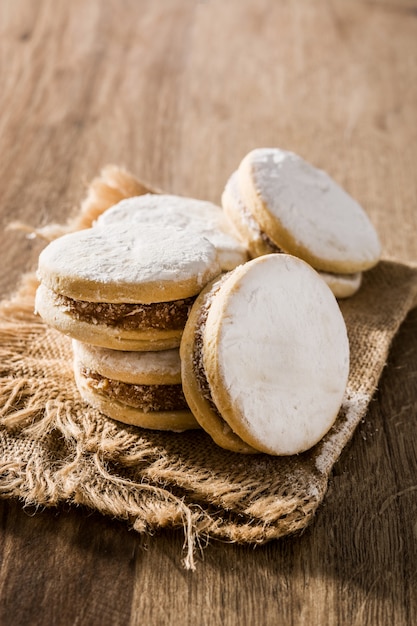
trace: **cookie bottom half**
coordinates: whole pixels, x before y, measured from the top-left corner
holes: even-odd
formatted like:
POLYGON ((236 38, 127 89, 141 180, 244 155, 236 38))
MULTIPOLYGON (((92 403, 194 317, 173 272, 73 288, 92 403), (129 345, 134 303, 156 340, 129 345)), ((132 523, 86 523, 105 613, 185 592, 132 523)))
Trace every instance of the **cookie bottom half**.
MULTIPOLYGON (((97 409, 105 415, 115 420, 126 424, 148 429, 181 432, 187 430, 200 428, 191 411, 187 408, 183 408, 163 410, 143 410, 139 407, 130 405, 106 394, 105 388, 100 389, 91 384, 91 380, 75 365, 74 370, 75 381, 79 392, 81 396, 88 404, 97 409)), ((159 406, 164 403, 159 402, 159 406)))
POLYGON ((130 351, 156 351, 179 347, 185 318, 173 328, 165 328, 162 323, 159 327, 146 326, 146 320, 138 327, 130 325, 112 325, 103 320, 98 316, 83 319, 81 315, 75 315, 72 309, 65 303, 60 303, 60 296, 43 285, 40 285, 36 293, 35 308, 37 313, 42 317, 45 322, 71 338, 93 345, 117 350, 130 351))

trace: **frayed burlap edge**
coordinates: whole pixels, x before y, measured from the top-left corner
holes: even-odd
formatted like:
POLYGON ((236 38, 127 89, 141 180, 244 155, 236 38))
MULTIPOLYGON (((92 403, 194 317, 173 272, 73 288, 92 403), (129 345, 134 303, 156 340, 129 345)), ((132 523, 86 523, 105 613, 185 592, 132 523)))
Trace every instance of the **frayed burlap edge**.
MULTIPOLYGON (((417 297, 417 274, 414 268, 385 261, 365 276, 363 286, 356 296, 340 303, 348 328, 351 350, 351 373, 344 402, 335 426, 314 449, 297 457, 275 458, 264 455, 243 458, 219 449, 201 431, 179 435, 134 429, 109 420, 83 403, 79 397, 72 376, 72 358, 69 340, 48 328, 33 313, 33 303, 37 282, 34 275, 26 275, 17 294, 0 305, 0 416, 3 424, 0 434, 0 492, 3 497, 19 497, 25 504, 56 506, 64 502, 84 505, 110 516, 125 520, 138 532, 149 533, 164 527, 183 527, 185 535, 185 567, 194 569, 194 548, 207 538, 216 537, 226 541, 260 543, 303 530, 311 520, 324 497, 330 472, 366 411, 386 361, 391 341, 417 297)), ((91 184, 79 213, 65 225, 54 225, 32 232, 48 241, 69 231, 89 227, 102 211, 124 197, 157 191, 141 183, 124 170, 110 165, 91 184)))

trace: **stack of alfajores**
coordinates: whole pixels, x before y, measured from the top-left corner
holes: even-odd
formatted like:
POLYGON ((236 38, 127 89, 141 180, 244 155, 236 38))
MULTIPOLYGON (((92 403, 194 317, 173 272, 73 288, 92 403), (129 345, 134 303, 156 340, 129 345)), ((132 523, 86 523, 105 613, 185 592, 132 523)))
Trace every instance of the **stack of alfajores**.
POLYGON ((49 325, 73 339, 75 381, 83 399, 110 418, 142 428, 181 431, 202 427, 218 445, 235 453, 285 455, 301 453, 316 444, 333 425, 342 403, 349 374, 349 345, 345 324, 336 298, 352 296, 360 287, 362 273, 378 262, 381 248, 375 231, 362 208, 326 174, 291 153, 274 148, 254 150, 247 155, 227 183, 222 198, 223 210, 207 201, 153 193, 125 199, 104 212, 90 228, 65 235, 48 244, 39 257, 36 310, 49 325))

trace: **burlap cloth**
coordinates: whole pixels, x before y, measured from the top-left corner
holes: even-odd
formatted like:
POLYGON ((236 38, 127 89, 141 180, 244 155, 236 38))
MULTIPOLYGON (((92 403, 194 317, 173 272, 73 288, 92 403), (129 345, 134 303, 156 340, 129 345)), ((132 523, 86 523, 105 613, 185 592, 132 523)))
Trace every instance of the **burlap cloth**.
MULTIPOLYGON (((194 568, 193 551, 196 539, 215 537, 235 542, 260 543, 302 530, 312 519, 325 494, 330 473, 357 425, 364 417, 386 361, 391 341, 417 297, 417 269, 393 262, 382 261, 376 268, 366 273, 359 294, 340 303, 347 326, 351 350, 351 369, 344 403, 334 427, 320 443, 304 454, 287 458, 277 458, 266 455, 244 456, 222 450, 201 430, 178 434, 135 429, 108 419, 81 401, 73 380, 71 343, 68 339, 45 325, 33 312, 34 293, 37 285, 34 275, 25 276, 17 294, 0 304, 0 491, 3 497, 16 497, 26 504, 48 507, 68 503, 85 505, 104 514, 124 520, 139 533, 150 533, 165 527, 184 527, 186 539, 185 566, 194 568)), ((104 185, 103 177, 94 181, 79 214, 66 227, 51 226, 39 234, 51 238, 66 230, 88 226, 97 214, 122 197, 147 191, 140 183, 129 185, 129 178, 115 182, 114 169, 103 176, 112 179, 104 185)))

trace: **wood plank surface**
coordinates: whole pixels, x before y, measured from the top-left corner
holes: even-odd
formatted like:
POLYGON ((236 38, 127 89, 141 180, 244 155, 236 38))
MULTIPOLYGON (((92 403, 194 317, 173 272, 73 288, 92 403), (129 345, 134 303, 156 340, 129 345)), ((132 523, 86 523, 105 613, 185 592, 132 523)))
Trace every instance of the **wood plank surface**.
MULTIPOLYGON (((35 268, 40 243, 4 228, 15 219, 37 226, 66 219, 80 203, 88 181, 107 163, 121 164, 160 189, 219 202, 224 183, 246 152, 255 147, 275 145, 292 150, 326 170, 365 206, 381 237, 385 257, 416 263, 417 205, 417 2, 409 0, 240 0, 72 0, 1 0, 0 5, 0 247, 1 251, 0 294, 11 293, 22 272, 35 268)), ((409 626, 417 622, 417 310, 412 311, 397 335, 374 402, 333 472, 325 502, 304 534, 256 548, 213 542, 198 554, 196 573, 181 568, 182 533, 171 531, 143 539, 121 523, 82 509, 33 510, 11 500, 0 501, 0 625, 224 625, 329 624, 409 626)))

